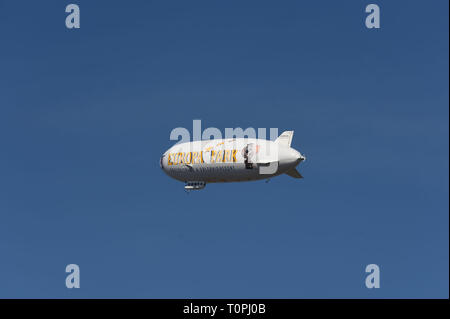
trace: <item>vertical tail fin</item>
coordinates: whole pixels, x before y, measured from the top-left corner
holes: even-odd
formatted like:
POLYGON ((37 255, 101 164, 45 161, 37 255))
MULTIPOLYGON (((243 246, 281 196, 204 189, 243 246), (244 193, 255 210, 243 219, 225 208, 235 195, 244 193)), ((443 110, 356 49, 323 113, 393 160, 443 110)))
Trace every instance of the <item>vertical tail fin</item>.
POLYGON ((283 146, 290 147, 292 140, 294 132, 295 131, 284 131, 275 141, 275 143, 277 143, 281 146, 283 146))
POLYGON ((288 175, 294 178, 303 178, 303 176, 295 169, 297 168, 293 168, 291 169, 287 172, 285 173, 288 175))

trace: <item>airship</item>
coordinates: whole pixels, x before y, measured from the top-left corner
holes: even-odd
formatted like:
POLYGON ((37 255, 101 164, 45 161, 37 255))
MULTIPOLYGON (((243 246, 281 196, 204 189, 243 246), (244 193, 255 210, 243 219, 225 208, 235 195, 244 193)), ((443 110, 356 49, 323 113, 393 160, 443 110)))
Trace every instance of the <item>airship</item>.
POLYGON ((267 179, 283 174, 286 174, 294 178, 303 178, 296 168, 298 164, 306 159, 300 152, 291 147, 294 131, 284 131, 275 141, 255 138, 231 138, 194 141, 176 144, 167 150, 160 158, 160 167, 166 174, 172 178, 185 183, 185 191, 201 190, 209 183, 242 182, 267 179))

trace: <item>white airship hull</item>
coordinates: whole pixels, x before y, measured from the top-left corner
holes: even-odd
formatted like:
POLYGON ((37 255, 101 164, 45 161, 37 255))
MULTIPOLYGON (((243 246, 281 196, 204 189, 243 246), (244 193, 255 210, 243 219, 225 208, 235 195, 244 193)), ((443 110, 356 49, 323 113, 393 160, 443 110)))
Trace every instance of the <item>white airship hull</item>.
POLYGON ((167 175, 175 179, 186 183, 185 189, 190 190, 201 189, 205 187, 206 183, 233 182, 252 181, 266 179, 285 173, 296 178, 302 178, 295 168, 304 158, 300 153, 290 147, 293 131, 286 131, 275 141, 242 138, 238 139, 226 139, 197 141, 175 145, 165 152, 160 161, 161 167, 167 175))

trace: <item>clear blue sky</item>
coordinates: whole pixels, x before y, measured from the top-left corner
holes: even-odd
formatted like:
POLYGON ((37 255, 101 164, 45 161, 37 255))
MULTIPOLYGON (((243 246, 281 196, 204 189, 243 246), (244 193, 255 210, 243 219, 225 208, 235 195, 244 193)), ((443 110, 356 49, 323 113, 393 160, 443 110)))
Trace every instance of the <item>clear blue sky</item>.
POLYGON ((364 27, 366 1, 76 1, 81 10, 81 30, 67 30, 64 23, 68 1, 0 1, 0 297, 112 298, 213 298, 230 297, 281 298, 387 298, 448 297, 449 265, 449 184, 448 1, 375 1, 381 7, 381 30, 369 30, 364 27), (299 169, 305 178, 300 181, 283 175, 266 184, 262 182, 208 185, 205 190, 185 195, 183 184, 167 177, 159 168, 159 156, 174 143, 168 139, 171 129, 181 126, 191 128, 193 119, 201 119, 205 127, 271 127, 295 131, 293 145, 308 157, 299 169), (381 288, 370 290, 364 286, 365 266, 373 262, 381 267, 381 288), (65 265, 76 262, 81 267, 81 289, 65 288, 65 265))

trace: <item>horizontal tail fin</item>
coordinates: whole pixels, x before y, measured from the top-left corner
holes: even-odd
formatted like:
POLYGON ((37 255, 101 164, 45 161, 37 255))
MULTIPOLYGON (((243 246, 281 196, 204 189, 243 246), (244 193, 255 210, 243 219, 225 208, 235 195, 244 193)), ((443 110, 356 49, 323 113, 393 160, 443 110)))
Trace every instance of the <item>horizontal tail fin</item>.
POLYGON ((295 131, 284 131, 275 141, 275 143, 277 143, 281 146, 285 146, 290 147, 292 140, 294 132, 295 131))
POLYGON ((286 172, 286 174, 294 178, 303 178, 303 176, 295 169, 297 168, 294 168, 290 169, 290 170, 286 172))

